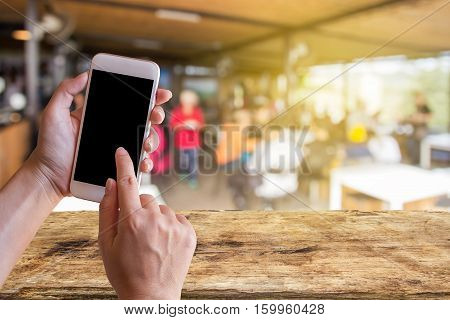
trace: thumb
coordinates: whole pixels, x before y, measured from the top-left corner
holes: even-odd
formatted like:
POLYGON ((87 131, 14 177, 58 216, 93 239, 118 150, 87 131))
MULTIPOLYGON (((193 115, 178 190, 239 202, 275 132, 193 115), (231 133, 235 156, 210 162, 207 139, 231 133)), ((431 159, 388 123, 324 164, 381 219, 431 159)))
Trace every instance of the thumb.
POLYGON ((105 190, 105 194, 100 204, 99 213, 99 232, 98 236, 100 247, 105 246, 110 246, 112 243, 117 233, 118 217, 119 219, 118 206, 117 184, 114 179, 109 178, 106 183, 105 190))
POLYGON ((85 72, 72 79, 67 79, 62 82, 57 89, 51 99, 49 104, 49 108, 58 108, 56 109, 64 108, 69 109, 73 100, 74 96, 82 91, 86 86, 88 78, 87 72, 85 72))

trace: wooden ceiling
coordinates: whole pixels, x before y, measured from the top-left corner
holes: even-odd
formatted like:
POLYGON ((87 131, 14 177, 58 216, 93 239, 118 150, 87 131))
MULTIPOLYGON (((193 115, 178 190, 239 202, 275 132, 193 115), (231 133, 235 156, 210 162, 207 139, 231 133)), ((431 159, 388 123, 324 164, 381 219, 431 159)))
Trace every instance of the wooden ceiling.
MULTIPOLYGON (((450 5, 448 0, 320 0, 227 0, 54 0, 47 1, 56 12, 70 18, 74 25, 73 37, 79 42, 83 51, 90 52, 106 51, 120 54, 143 55, 176 62, 215 65, 220 59, 229 58, 236 68, 257 71, 283 70, 286 53, 286 35, 290 35, 289 45, 295 46, 301 43, 307 46, 307 55, 301 59, 304 65, 350 60, 366 56, 371 53, 375 56, 404 54, 411 56, 426 56, 450 50, 450 5), (202 19, 198 23, 161 19, 154 14, 159 9, 177 10, 199 15, 202 19)), ((0 4, 0 22, 20 22, 24 19, 19 13, 24 14, 26 0, 10 0, 0 4)), ((49 9, 44 6, 45 1, 40 1, 41 13, 49 9)))

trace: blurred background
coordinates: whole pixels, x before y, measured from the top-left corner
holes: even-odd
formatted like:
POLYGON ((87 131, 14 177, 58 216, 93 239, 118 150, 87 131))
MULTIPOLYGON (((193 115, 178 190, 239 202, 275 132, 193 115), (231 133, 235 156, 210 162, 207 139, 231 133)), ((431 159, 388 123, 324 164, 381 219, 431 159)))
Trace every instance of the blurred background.
MULTIPOLYGON (((152 156, 155 166, 152 176, 145 177, 142 189, 176 209, 259 209, 302 210, 347 209, 372 210, 395 209, 450 209, 450 5, 444 0, 302 0, 231 0, 227 1, 209 0, 41 0, 0 0, 0 187, 4 185, 24 161, 36 143, 40 114, 60 80, 88 70, 93 54, 104 52, 153 60, 161 66, 160 87, 172 90, 174 97, 166 106, 167 120, 155 128, 161 140, 160 148, 152 156), (184 146, 173 133, 176 126, 172 112, 191 126, 182 129, 199 141, 184 146)), ((58 208, 65 211, 92 208, 96 205, 68 197, 58 208)), ((75 99, 74 105, 82 105, 84 99, 82 95, 75 99)))

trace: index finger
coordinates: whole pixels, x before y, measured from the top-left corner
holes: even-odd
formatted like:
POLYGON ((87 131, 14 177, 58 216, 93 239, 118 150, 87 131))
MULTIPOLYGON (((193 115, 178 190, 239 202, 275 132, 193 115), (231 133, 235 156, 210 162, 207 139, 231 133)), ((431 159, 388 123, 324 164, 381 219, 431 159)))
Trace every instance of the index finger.
POLYGON ((136 178, 133 163, 128 153, 124 148, 121 147, 116 150, 115 157, 117 173, 117 180, 118 194, 119 206, 121 213, 125 211, 125 212, 130 213, 141 209, 141 205, 139 195, 137 179, 136 178))
POLYGON ((157 106, 165 103, 171 99, 172 97, 172 92, 168 90, 164 89, 158 89, 156 95, 156 101, 155 105, 157 105, 157 106))

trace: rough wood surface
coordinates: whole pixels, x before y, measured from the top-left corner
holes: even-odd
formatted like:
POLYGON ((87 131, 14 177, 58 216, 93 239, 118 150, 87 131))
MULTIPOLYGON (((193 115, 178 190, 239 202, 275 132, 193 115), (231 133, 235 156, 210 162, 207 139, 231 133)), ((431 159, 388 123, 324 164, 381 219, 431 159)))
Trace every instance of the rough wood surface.
MULTIPOLYGON (((183 291, 183 298, 189 299, 204 298, 256 299, 261 298, 299 298, 402 299, 450 298, 450 212, 360 212, 356 211, 338 212, 280 212, 198 211, 186 213, 198 233, 198 246, 183 291)), ((95 212, 68 212, 64 213, 54 213, 49 217, 1 290, 0 298, 7 299, 89 299, 94 298, 107 299, 116 297, 105 276, 96 241, 99 214, 95 212)))

